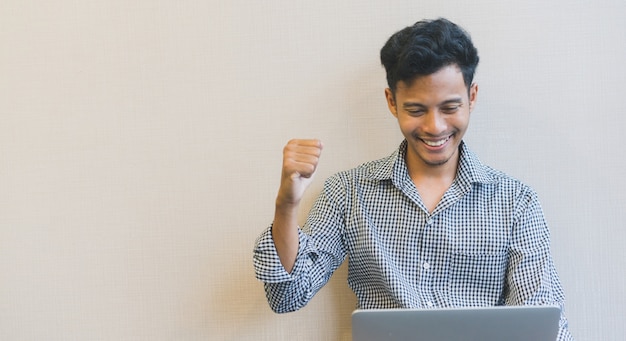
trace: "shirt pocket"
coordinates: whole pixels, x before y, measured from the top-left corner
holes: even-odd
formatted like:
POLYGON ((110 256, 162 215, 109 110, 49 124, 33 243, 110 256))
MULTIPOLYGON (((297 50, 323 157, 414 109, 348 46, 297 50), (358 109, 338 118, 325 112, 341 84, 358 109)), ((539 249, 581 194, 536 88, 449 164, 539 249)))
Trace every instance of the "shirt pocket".
POLYGON ((499 304, 501 300, 504 288, 507 263, 507 252, 473 253, 453 252, 450 259, 449 268, 448 289, 450 304, 454 306, 490 306, 499 304))

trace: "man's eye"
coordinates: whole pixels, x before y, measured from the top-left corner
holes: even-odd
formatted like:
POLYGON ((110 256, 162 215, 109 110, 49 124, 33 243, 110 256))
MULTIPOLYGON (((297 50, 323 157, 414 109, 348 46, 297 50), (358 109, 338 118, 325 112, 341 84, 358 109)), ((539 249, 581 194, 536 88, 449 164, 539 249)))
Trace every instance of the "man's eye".
POLYGON ((424 114, 426 112, 423 110, 407 110, 409 114, 409 115, 414 116, 420 116, 424 114))
POLYGON ((449 107, 444 107, 441 109, 443 113, 455 113, 461 107, 459 106, 447 106, 449 107))

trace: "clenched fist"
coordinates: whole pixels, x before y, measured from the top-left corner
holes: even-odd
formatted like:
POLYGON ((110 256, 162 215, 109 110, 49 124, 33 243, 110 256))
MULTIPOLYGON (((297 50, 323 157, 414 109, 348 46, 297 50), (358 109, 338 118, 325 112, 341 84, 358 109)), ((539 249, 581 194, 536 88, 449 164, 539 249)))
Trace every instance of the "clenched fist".
POLYGON ((311 183, 317 167, 322 150, 322 142, 316 139, 294 139, 289 141, 283 150, 283 160, 281 182, 277 199, 277 206, 297 206, 303 196, 306 189, 311 183))

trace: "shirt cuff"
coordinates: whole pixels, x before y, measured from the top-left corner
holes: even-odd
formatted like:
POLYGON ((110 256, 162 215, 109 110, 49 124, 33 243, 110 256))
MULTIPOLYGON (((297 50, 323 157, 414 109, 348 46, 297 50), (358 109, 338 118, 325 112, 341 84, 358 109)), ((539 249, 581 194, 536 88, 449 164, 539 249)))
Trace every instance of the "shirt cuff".
POLYGON ((297 278, 309 268, 317 257, 317 253, 309 247, 310 242, 309 237, 298 227, 299 246, 295 264, 291 273, 287 272, 280 261, 271 233, 272 225, 262 233, 256 241, 253 256, 253 262, 257 279, 267 283, 276 283, 292 281, 297 278))

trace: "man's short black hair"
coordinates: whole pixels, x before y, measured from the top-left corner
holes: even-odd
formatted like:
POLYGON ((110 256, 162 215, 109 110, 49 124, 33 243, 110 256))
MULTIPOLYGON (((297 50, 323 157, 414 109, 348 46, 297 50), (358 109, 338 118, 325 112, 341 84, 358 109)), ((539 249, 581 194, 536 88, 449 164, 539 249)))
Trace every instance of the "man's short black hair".
POLYGON ((465 84, 468 89, 472 83, 475 70, 479 61, 477 50, 474 46, 468 33, 460 27, 446 19, 441 18, 436 20, 423 20, 401 30, 392 35, 381 50, 380 54, 382 63, 386 70, 388 86, 395 93, 397 82, 402 81, 409 84, 417 77, 433 74, 445 66, 457 65, 462 72, 465 84))

